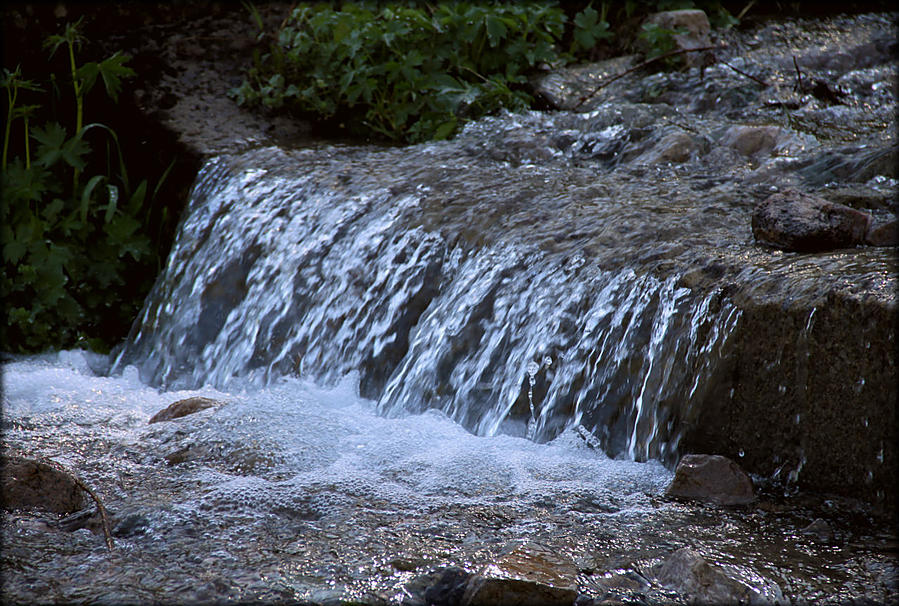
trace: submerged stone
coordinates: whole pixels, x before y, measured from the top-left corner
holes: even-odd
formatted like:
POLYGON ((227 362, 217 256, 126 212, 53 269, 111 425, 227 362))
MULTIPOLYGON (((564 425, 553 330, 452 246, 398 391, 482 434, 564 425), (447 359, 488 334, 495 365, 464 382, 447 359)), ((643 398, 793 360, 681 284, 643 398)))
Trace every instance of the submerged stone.
POLYGON ((757 241, 785 250, 801 252, 817 252, 849 247, 863 243, 871 220, 870 215, 843 205, 830 202, 821 198, 794 190, 772 194, 756 208, 752 216, 752 232, 757 241))
MULTIPOLYGON (((708 562, 697 552, 692 549, 685 547, 678 550, 654 567, 653 571, 656 578, 660 583, 688 597, 691 604, 714 605, 720 604, 771 603, 765 596, 730 576, 721 568, 708 562)), ((775 594, 780 594, 780 590, 775 590, 775 594)))
POLYGON ((190 397, 173 403, 161 411, 157 413, 149 420, 149 424, 171 420, 189 415, 202 410, 216 406, 222 403, 211 398, 201 397, 190 397))
POLYGON ((37 509, 60 514, 70 513, 80 510, 84 504, 84 496, 74 477, 69 472, 44 462, 17 456, 5 456, 0 472, 3 508, 7 510, 26 509, 37 509))
POLYGON ((723 505, 743 505, 753 502, 755 498, 752 482, 749 478, 735 462, 723 456, 715 455, 690 454, 683 457, 676 468, 675 476, 666 491, 667 496, 714 502, 723 505))

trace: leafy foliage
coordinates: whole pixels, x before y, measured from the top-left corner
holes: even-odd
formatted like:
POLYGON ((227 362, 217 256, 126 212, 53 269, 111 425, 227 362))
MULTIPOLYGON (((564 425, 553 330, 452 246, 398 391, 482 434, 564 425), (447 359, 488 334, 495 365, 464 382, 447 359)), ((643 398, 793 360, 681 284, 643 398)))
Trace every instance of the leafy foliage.
MULTIPOLYGON (((355 134, 376 135, 401 142, 448 138, 465 121, 505 107, 513 110, 527 107, 534 101, 525 88, 527 72, 540 64, 558 62, 562 58, 555 46, 564 31, 565 14, 558 8, 540 2, 487 6, 465 3, 444 3, 419 9, 390 2, 380 8, 367 4, 345 4, 340 11, 325 5, 301 5, 293 11, 268 53, 258 56, 243 85, 231 92, 240 104, 276 109, 285 108, 340 123, 355 134)), ((592 24, 592 35, 601 35, 601 30, 592 24)))
MULTIPOLYGON (((526 75, 543 64, 558 65, 578 57, 589 57, 597 44, 614 38, 609 12, 615 6, 615 20, 629 19, 636 14, 693 6, 691 0, 630 0, 625 3, 600 2, 598 11, 591 3, 570 18, 556 3, 533 1, 518 3, 456 3, 374 2, 318 4, 300 3, 286 19, 265 52, 256 52, 254 63, 242 85, 229 91, 239 104, 274 111, 288 111, 348 130, 351 134, 407 142, 449 138, 467 121, 506 108, 514 111, 533 106, 526 75)), ((657 28, 644 30, 639 36, 648 44, 652 57, 671 49, 673 32, 657 28)), ((262 20, 257 10, 248 5, 251 15, 261 29, 262 20)), ((707 2, 723 13, 718 2, 707 2)))
MULTIPOLYGON (((146 292, 159 263, 143 224, 153 199, 147 199, 148 182, 144 181, 132 189, 115 132, 101 123, 82 125, 86 95, 98 80, 103 81, 106 94, 115 101, 125 79, 135 74, 126 64, 128 56, 117 53, 98 63, 92 62, 77 66, 75 52, 83 40, 77 23, 67 25, 63 34, 49 37, 45 44, 51 55, 61 48, 67 50, 75 109, 73 129, 55 120, 32 128, 29 118, 46 104, 22 105, 18 103, 21 91, 35 96, 44 89, 22 77, 21 71, 4 69, 0 84, 6 92, 7 111, 0 185, 4 199, 0 212, 3 268, 0 287, 7 317, 2 342, 3 351, 31 352, 80 344, 103 350, 109 348, 106 325, 130 324, 141 301, 133 295, 146 292), (87 138, 91 132, 99 133, 100 153, 95 152, 87 138), (85 172, 95 173, 85 180, 80 177, 85 172)), ((54 98, 50 106, 61 105, 54 98)))

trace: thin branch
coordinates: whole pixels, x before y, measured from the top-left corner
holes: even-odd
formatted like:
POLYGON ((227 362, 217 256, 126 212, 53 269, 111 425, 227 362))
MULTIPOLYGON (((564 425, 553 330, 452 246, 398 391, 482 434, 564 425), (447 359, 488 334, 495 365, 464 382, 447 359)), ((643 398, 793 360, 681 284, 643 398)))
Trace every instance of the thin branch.
POLYGON ((801 94, 802 88, 802 78, 800 69, 795 55, 792 55, 792 59, 797 75, 797 89, 801 94))
POLYGON ((103 505, 98 495, 73 472, 60 463, 51 459, 44 459, 45 462, 58 470, 71 476, 76 485, 84 491, 92 498, 100 512, 105 539, 108 550, 112 551, 114 547, 111 530, 111 526, 106 508, 103 505))
POLYGON ((96 493, 79 478, 73 474, 74 481, 80 488, 89 494, 96 504, 101 516, 104 534, 108 550, 112 551, 114 549, 114 545, 111 532, 111 526, 107 512, 101 501, 96 493))
POLYGON ((600 90, 615 81, 623 77, 641 69, 655 62, 678 55, 693 52, 698 52, 712 50, 722 50, 725 46, 706 46, 702 47, 679 49, 667 52, 647 60, 611 78, 595 87, 589 94, 582 96, 573 109, 577 109, 586 101, 592 97, 600 90))
POLYGON ((730 68, 739 74, 752 80, 756 82, 765 87, 769 86, 768 83, 758 78, 735 67, 727 62, 721 62, 726 66, 730 68))

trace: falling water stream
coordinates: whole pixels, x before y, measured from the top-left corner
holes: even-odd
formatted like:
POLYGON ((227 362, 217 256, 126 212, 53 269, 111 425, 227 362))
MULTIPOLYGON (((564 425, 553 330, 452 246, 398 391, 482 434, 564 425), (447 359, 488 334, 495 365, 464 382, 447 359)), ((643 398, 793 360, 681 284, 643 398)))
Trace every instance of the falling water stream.
MULTIPOLYGON (((402 148, 326 145, 297 149, 262 146, 211 158, 199 173, 170 258, 127 341, 108 359, 75 351, 17 359, 4 368, 3 423, 6 448, 68 464, 102 493, 117 521, 113 553, 88 529, 60 534, 45 515, 16 513, 3 528, 4 600, 78 603, 266 601, 397 603, 412 599, 417 578, 445 566, 481 571, 525 544, 554 554, 557 570, 581 595, 655 604, 688 599, 652 581, 651 567, 680 546, 692 546, 764 600, 798 603, 895 598, 894 541, 857 502, 822 497, 786 504, 765 492, 758 507, 742 510, 684 504, 662 498, 685 431, 723 384, 720 376, 746 301, 775 300, 813 310, 826 293, 850 284, 872 297, 889 297, 896 283, 893 251, 877 249, 789 257, 756 246, 749 230, 749 214, 761 195, 820 177, 798 169, 825 163, 833 173, 879 156, 797 128, 768 162, 714 149, 681 164, 650 162, 648 154, 678 128, 712 147, 736 112, 732 107, 689 118, 670 106, 617 99, 584 111, 507 114, 473 123, 455 140, 402 148), (220 405, 175 421, 147 425, 150 416, 175 400, 196 395, 214 398, 220 405), (834 536, 823 541, 800 530, 821 515, 828 518, 834 536)), ((745 104, 745 79, 721 64, 676 85, 718 86, 745 104)), ((893 65, 850 70, 847 81, 896 80, 893 65)), ((889 176, 864 174, 857 182, 888 197, 897 183, 889 176)), ((867 143, 886 150, 893 142, 872 126, 867 143)), ((872 17, 866 26, 876 34, 887 26, 872 17)), ((756 478, 760 486, 783 487, 769 478, 756 478)))

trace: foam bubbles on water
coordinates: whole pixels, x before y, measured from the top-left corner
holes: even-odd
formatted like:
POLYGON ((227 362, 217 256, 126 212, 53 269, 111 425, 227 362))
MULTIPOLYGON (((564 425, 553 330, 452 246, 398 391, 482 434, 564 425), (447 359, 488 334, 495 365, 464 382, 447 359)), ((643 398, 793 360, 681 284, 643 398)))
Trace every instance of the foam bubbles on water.
MULTIPOLYGON (((312 521, 357 510, 422 512, 451 506, 525 502, 563 502, 586 498, 592 503, 628 503, 638 508, 650 494, 659 494, 671 476, 661 465, 612 460, 588 446, 572 429, 546 445, 506 435, 483 437, 469 433, 442 412, 434 410, 390 418, 378 416, 375 403, 355 396, 355 377, 350 377, 334 388, 322 388, 299 379, 285 379, 265 389, 241 384, 233 393, 208 389, 186 392, 158 392, 137 381, 134 372, 108 378, 92 374, 80 352, 66 352, 54 358, 40 357, 21 360, 7 366, 4 406, 11 420, 29 418, 33 432, 46 438, 65 425, 67 433, 97 436, 113 444, 109 456, 124 449, 139 450, 162 466, 162 455, 181 448, 194 454, 188 462, 173 471, 195 488, 180 493, 177 517, 261 519, 273 516, 302 521, 312 521), (148 417, 177 399, 200 394, 220 400, 223 405, 172 421, 147 426, 148 417)), ((39 441, 27 445, 15 434, 12 441, 37 456, 58 455, 60 451, 39 441)))

